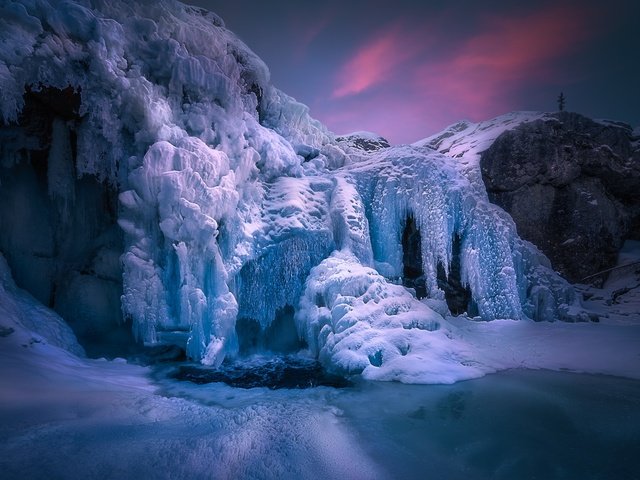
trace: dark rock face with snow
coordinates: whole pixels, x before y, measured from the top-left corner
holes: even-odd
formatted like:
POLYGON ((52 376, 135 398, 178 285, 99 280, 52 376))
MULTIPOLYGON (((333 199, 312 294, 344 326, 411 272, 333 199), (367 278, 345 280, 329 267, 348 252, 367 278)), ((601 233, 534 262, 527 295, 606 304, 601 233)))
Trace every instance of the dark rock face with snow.
POLYGON ((345 144, 354 148, 369 152, 370 151, 374 151, 390 147, 390 145, 385 138, 373 133, 362 131, 336 137, 336 141, 345 144))
POLYGON ((124 325, 119 300, 122 293, 122 269, 119 258, 122 252, 123 235, 117 224, 118 192, 115 186, 89 175, 77 178, 77 127, 80 122, 80 92, 69 87, 63 89, 48 87, 36 91, 26 88, 23 108, 16 123, 0 126, 3 141, 0 170, 0 249, 6 257, 17 283, 30 292, 43 304, 56 310, 72 327, 91 355, 100 355, 105 345, 126 347, 132 344, 131 325, 124 325))
POLYGON ((610 122, 597 122, 577 114, 562 112, 520 125, 501 134, 481 156, 481 171, 490 199, 510 213, 516 223, 519 234, 539 247, 550 259, 555 269, 572 281, 580 281, 585 277, 614 265, 617 254, 625 239, 637 238, 640 213, 640 150, 629 126, 610 122))

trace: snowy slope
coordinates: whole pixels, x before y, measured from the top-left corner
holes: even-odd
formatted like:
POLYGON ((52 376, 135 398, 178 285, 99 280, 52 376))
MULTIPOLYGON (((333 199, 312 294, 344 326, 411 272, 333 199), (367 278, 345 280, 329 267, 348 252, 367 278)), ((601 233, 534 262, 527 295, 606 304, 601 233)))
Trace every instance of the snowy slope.
POLYGON ((40 344, 60 348, 79 356, 84 356, 84 350, 78 343, 75 336, 67 324, 54 312, 43 306, 30 295, 16 286, 12 278, 4 257, 0 253, 0 337, 11 337, 12 342, 21 342, 25 349, 40 344))
POLYGON ((600 289, 592 285, 579 285, 578 288, 585 298, 585 306, 601 314, 601 322, 608 324, 621 325, 635 325, 640 324, 640 241, 627 240, 618 256, 617 265, 607 273, 606 280, 600 289))
POLYGON ((502 133, 516 127, 521 124, 545 118, 545 114, 540 112, 522 111, 518 112, 511 112, 486 121, 475 123, 465 120, 455 123, 438 133, 415 142, 411 145, 418 147, 424 147, 435 150, 443 154, 457 159, 462 172, 469 178, 474 186, 481 190, 485 188, 481 177, 479 165, 480 159, 480 153, 487 149, 502 133))
MULTIPOLYGON (((572 287, 551 270, 548 260, 531 245, 519 239, 511 219, 489 201, 475 174, 477 153, 506 127, 540 117, 533 113, 512 114, 478 125, 465 123, 452 127, 447 134, 412 145, 353 153, 308 114, 308 108, 271 86, 267 67, 212 14, 170 0, 142 5, 120 1, 30 2, 25 0, 1 5, 0 106, 5 123, 20 121, 24 89, 73 88, 81 97, 79 117, 73 121, 56 120, 48 161, 50 196, 72 205, 71 187, 77 177, 92 176, 116 186, 119 193, 118 224, 124 233, 122 310, 140 340, 150 344, 175 341, 185 347, 190 358, 215 366, 237 354, 249 333, 239 327, 240 320, 255 324, 261 335, 280 322, 281 313, 293 309, 296 321, 277 328, 294 329, 328 368, 372 378, 418 382, 449 381, 477 376, 485 372, 456 338, 438 281, 438 266, 449 272, 456 238, 460 239, 461 282, 468 287, 478 320, 587 320, 572 287), (428 299, 421 301, 399 284, 403 273, 403 230, 411 217, 422 232, 420 250, 428 299), (469 131, 478 132, 470 144, 463 143, 469 131)), ((23 143, 15 139, 3 146, 3 167, 22 161, 23 143)))
POLYGON ((455 123, 436 134, 413 143, 414 146, 421 147, 426 146, 455 158, 470 157, 478 154, 490 146, 500 134, 521 124, 545 118, 545 114, 540 112, 521 111, 519 112, 511 112, 486 121, 475 123, 465 120, 455 123))

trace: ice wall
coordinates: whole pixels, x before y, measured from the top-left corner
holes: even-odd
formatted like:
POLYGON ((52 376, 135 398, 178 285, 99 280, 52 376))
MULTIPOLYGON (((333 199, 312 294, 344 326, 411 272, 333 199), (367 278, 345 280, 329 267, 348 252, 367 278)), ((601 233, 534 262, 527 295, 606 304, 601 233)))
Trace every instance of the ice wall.
MULTIPOLYGON (((282 176, 302 174, 345 162, 325 128, 307 115, 307 108, 270 86, 268 68, 211 13, 168 0, 137 6, 124 2, 45 2, 5 2, 1 7, 2 39, 6 47, 0 51, 1 114, 5 125, 18 121, 25 89, 72 87, 82 97, 78 121, 73 126, 75 158, 71 175, 69 138, 59 133, 66 127, 54 122, 54 141, 50 146, 50 196, 65 209, 73 199, 73 176, 92 176, 117 186, 121 193, 118 223, 125 233, 122 307, 126 318, 132 319, 137 336, 146 343, 181 338, 194 358, 201 358, 211 341, 233 343, 236 302, 226 283, 257 253, 249 224, 258 222, 265 182, 282 176), (304 158, 297 152, 313 152, 313 158, 302 166, 304 158)), ((16 144, 2 159, 20 157, 21 144, 16 144)))
MULTIPOLYGON (((49 152, 49 195, 62 210, 68 209, 76 197, 74 177, 90 177, 119 191, 118 224, 125 236, 122 254, 122 312, 132 322, 137 338, 147 343, 168 342, 184 345, 190 357, 215 366, 238 351, 237 319, 252 319, 265 332, 284 308, 295 309, 299 332, 314 352, 346 371, 367 371, 403 354, 401 343, 383 337, 406 331, 423 339, 446 320, 395 283, 402 274, 402 230, 410 214, 421 232, 423 268, 431 305, 447 316, 437 282, 438 264, 449 270, 454 235, 461 238, 462 281, 469 286, 482 319, 556 319, 574 303, 571 289, 549 269, 544 258, 520 241, 508 216, 488 202, 449 159, 424 148, 398 147, 376 152, 346 153, 322 124, 309 117, 308 108, 271 86, 267 67, 211 13, 172 1, 132 4, 123 1, 3 2, 0 17, 0 100, 3 128, 23 128, 24 89, 65 88, 80 96, 81 104, 73 122, 53 121, 54 141, 42 147, 49 152), (350 334, 374 324, 368 339, 373 343, 357 361, 349 359, 350 334), (341 305, 348 305, 354 312, 345 331, 341 305), (322 283, 318 275, 338 276, 345 281, 322 283), (378 305, 393 320, 385 320, 367 305, 378 305), (342 338, 328 343, 327 327, 342 338)), ((27 140, 15 140, 3 149, 3 164, 30 161, 23 154, 27 140)))

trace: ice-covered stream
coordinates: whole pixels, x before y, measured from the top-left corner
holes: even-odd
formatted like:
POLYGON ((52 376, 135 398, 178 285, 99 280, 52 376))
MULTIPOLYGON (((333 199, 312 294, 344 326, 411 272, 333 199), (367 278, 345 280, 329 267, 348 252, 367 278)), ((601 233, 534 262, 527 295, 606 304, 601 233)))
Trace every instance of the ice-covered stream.
MULTIPOLYGON (((573 478, 632 478, 639 466, 634 450, 640 438, 640 367, 637 361, 640 325, 630 324, 500 321, 474 323, 463 318, 451 322, 476 372, 508 371, 449 385, 407 385, 395 382, 370 382, 354 377, 342 388, 235 388, 220 382, 200 384, 175 378, 170 374, 176 366, 140 367, 119 359, 111 361, 81 358, 66 349, 82 352, 60 317, 14 286, 4 272, 0 290, 0 468, 4 478, 168 478, 270 479, 361 478, 573 478), (581 371, 627 377, 577 374, 581 371)), ((268 377, 284 365, 270 357, 254 358, 223 367, 255 379, 262 372, 268 377), (261 368, 260 362, 270 364, 276 368, 261 368)), ((456 362, 444 359, 429 372, 434 383, 456 378, 456 362)), ((300 363, 317 373, 313 356, 300 363)), ((420 375, 428 371, 419 364, 420 375)))

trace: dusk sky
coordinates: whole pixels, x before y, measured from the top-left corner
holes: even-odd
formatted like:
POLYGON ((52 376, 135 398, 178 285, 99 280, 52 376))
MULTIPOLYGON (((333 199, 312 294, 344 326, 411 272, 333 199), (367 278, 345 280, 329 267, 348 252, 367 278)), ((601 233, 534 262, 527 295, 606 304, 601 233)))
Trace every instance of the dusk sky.
POLYGON ((597 118, 609 118, 640 126, 640 1, 541 1, 517 2, 502 0, 471 1, 310 1, 188 0, 220 15, 228 27, 249 45, 269 66, 274 85, 309 106, 312 114, 336 133, 369 130, 383 135, 393 143, 412 142, 436 132, 459 119, 479 121, 514 110, 556 111, 558 94, 563 91, 567 100, 566 109, 597 118))

